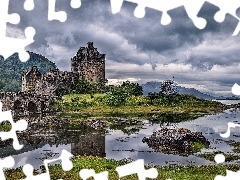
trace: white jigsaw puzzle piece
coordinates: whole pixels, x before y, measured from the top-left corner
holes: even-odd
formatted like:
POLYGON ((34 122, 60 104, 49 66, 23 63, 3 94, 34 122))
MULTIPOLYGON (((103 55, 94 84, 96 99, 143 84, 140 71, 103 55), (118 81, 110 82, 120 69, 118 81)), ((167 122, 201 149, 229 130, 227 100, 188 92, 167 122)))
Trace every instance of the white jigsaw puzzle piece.
POLYGON ((81 0, 71 0, 71 4, 70 4, 72 8, 76 9, 81 7, 81 0))
MULTIPOLYGON (((203 18, 197 16, 199 12, 206 0, 195 0, 196 1, 188 0, 135 0, 125 0, 126 1, 138 4, 134 12, 134 15, 139 18, 143 18, 145 15, 145 7, 160 11, 162 12, 161 24, 163 25, 167 25, 171 22, 171 18, 168 14, 168 10, 169 11, 181 6, 184 6, 189 18, 193 21, 194 24, 197 28, 202 29, 206 27, 207 21, 203 18)), ((232 0, 228 1, 224 0, 207 0, 210 3, 219 7, 220 11, 216 13, 214 19, 218 22, 223 22, 227 13, 229 13, 240 21, 240 18, 236 15, 236 11, 240 6, 240 0, 232 0)), ((111 4, 112 12, 113 14, 118 13, 121 9, 124 0, 114 0, 110 0, 111 4)), ((233 36, 237 35, 239 33, 240 29, 240 23, 238 23, 238 25, 235 30, 233 34, 233 36)))
MULTIPOLYGON (((227 0, 208 0, 208 2, 213 4, 219 7, 221 9, 215 14, 214 19, 218 22, 223 22, 225 19, 226 14, 230 14, 236 18, 240 21, 240 19, 236 14, 237 9, 240 7, 240 1, 238 0, 231 0, 225 1, 227 0)), ((240 24, 239 22, 233 34, 233 36, 235 36, 239 33, 240 29, 240 24)))
POLYGON ((15 162, 13 158, 13 157, 10 156, 3 159, 0 159, 0 180, 4 180, 6 179, 4 173, 3 169, 6 168, 12 168, 14 166, 15 162))
MULTIPOLYGON (((0 1, 0 55, 1 55, 6 59, 17 51, 19 54, 19 58, 22 62, 26 62, 30 57, 28 53, 25 51, 25 47, 29 45, 34 42, 35 29, 32 27, 28 27, 25 29, 25 33, 26 39, 20 39, 8 37, 6 37, 6 26, 7 22, 14 24, 18 24, 20 22, 20 18, 19 14, 8 14, 8 12, 9 0, 4 0, 0 1)), ((64 22, 67 20, 67 16, 66 12, 62 11, 56 12, 55 10, 56 0, 48 0, 48 20, 50 21, 55 20, 59 20, 60 22, 64 22)), ((24 4, 24 8, 25 10, 30 11, 34 9, 34 0, 25 0, 24 4)), ((70 4, 72 8, 79 8, 81 5, 81 0, 71 0, 70 4)))
MULTIPOLYGON (((240 179, 240 171, 235 172, 228 170, 226 170, 226 176, 219 175, 215 176, 214 180, 229 180, 240 179)), ((227 138, 230 137, 231 128, 240 127, 240 125, 239 124, 231 123, 233 122, 228 122, 228 127, 226 132, 222 134, 220 132, 220 136, 223 138, 227 138)), ((217 164, 225 162, 225 156, 222 154, 216 154, 214 160, 215 160, 217 164)), ((235 95, 240 95, 240 87, 236 82, 232 87, 232 93, 235 95)))
POLYGON ((120 178, 126 176, 134 174, 137 174, 139 180, 146 180, 146 178, 157 178, 158 174, 158 172, 155 168, 151 168, 146 170, 144 166, 144 160, 142 159, 140 159, 136 161, 130 163, 116 168, 116 170, 118 173, 120 178))
MULTIPOLYGON (((67 19, 67 13, 64 11, 60 11, 56 12, 55 10, 56 0, 48 0, 48 20, 50 21, 55 20, 59 20, 61 22, 65 22, 67 19)), ((80 8, 81 4, 81 0, 71 0, 71 3, 70 4, 72 8, 80 8)))
POLYGON ((62 11, 56 12, 55 9, 56 0, 48 0, 48 20, 50 21, 55 20, 59 20, 61 22, 65 22, 67 19, 67 15, 65 11, 62 11))
POLYGON ((34 0, 25 0, 24 7, 24 9, 28 11, 32 11, 34 9, 35 5, 34 4, 34 0))
POLYGON ((217 164, 225 162, 225 156, 222 154, 216 154, 214 158, 214 160, 215 160, 217 164))
POLYGON ((26 176, 26 178, 22 180, 34 180, 32 179, 39 180, 50 180, 50 174, 48 166, 49 163, 55 162, 59 160, 61 160, 62 169, 65 171, 68 171, 72 169, 73 165, 70 159, 73 155, 67 151, 66 150, 62 150, 60 157, 55 159, 49 160, 44 160, 44 164, 46 171, 46 173, 43 173, 35 176, 33 175, 33 171, 34 169, 32 165, 28 164, 24 165, 23 167, 23 171, 26 176))
POLYGON ((240 87, 236 82, 232 87, 232 94, 236 95, 240 95, 240 87))
POLYGON ((11 130, 7 132, 0 132, 0 138, 3 140, 9 139, 13 139, 13 146, 15 150, 20 150, 23 146, 24 145, 20 145, 17 136, 16 131, 22 131, 27 129, 28 125, 27 121, 22 119, 23 120, 20 120, 15 123, 13 120, 12 116, 11 111, 2 111, 2 102, 0 102, 0 123, 4 121, 9 121, 11 124, 11 130))
MULTIPOLYGON (((168 3, 164 2, 166 1, 156 0, 124 0, 126 1, 138 4, 134 12, 134 15, 138 18, 143 18, 145 15, 145 9, 146 7, 160 11, 162 11, 163 15, 162 13, 161 23, 162 25, 166 25, 170 23, 171 22, 171 18, 168 14, 167 11, 178 7, 183 5, 181 1, 171 0, 168 1, 168 3)), ((122 6, 123 2, 123 0, 111 0, 112 13, 114 14, 119 12, 122 6)))
POLYGON ((35 34, 35 29, 31 27, 27 27, 25 30, 26 39, 20 39, 8 37, 6 37, 6 28, 7 22, 8 22, 12 24, 18 24, 20 20, 20 16, 17 14, 10 14, 9 16, 8 12, 9 0, 4 0, 0 1, 0 49, 0 55, 1 55, 6 59, 10 56, 16 52, 18 52, 20 60, 24 62, 28 60, 29 59, 29 55, 25 50, 24 48, 30 44, 34 42, 33 38, 35 34))
MULTIPOLYGON (((163 0, 126 0, 126 1, 138 4, 134 12, 134 15, 139 18, 143 18, 145 15, 145 8, 147 7, 152 9, 157 10, 162 12, 161 24, 163 25, 167 25, 172 22, 171 21, 171 17, 166 13, 170 10, 174 9, 181 6, 184 6, 190 19, 192 19, 192 20, 196 27, 200 28, 198 29, 203 29, 206 25, 206 20, 197 16, 197 15, 205 1, 203 0, 198 0, 194 1, 190 0, 177 0, 179 1, 173 0, 168 0, 167 3, 163 0)), ((114 14, 119 12, 123 3, 123 0, 111 0, 112 13, 114 14)))
POLYGON ((238 180, 240 177, 240 171, 235 172, 228 170, 226 170, 226 176, 218 175, 213 179, 216 180, 238 180))
POLYGON ((240 127, 240 125, 239 124, 231 123, 233 122, 228 122, 228 127, 226 133, 220 134, 220 136, 224 138, 228 138, 230 135, 230 128, 240 127))

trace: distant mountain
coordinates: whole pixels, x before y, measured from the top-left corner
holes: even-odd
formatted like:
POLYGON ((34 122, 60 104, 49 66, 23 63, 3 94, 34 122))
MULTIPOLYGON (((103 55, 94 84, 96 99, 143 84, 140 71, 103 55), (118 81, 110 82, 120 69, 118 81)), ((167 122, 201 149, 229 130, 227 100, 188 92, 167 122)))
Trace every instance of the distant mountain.
POLYGON ((43 73, 47 72, 51 69, 54 69, 58 67, 54 63, 50 61, 45 57, 39 54, 34 53, 32 52, 28 52, 30 55, 30 59, 26 62, 25 63, 20 61, 17 53, 14 54, 5 60, 1 55, 0 58, 0 90, 2 91, 9 92, 20 91, 21 89, 21 77, 23 69, 27 70, 32 68, 32 66, 37 66, 40 72, 43 73))
MULTIPOLYGON (((203 99, 216 99, 217 95, 211 95, 205 94, 193 88, 186 88, 181 86, 177 86, 178 90, 179 90, 179 94, 186 94, 193 95, 198 98, 203 99)), ((160 90, 161 82, 146 82, 148 83, 144 84, 141 85, 143 89, 143 95, 148 95, 149 92, 159 92, 160 90)))

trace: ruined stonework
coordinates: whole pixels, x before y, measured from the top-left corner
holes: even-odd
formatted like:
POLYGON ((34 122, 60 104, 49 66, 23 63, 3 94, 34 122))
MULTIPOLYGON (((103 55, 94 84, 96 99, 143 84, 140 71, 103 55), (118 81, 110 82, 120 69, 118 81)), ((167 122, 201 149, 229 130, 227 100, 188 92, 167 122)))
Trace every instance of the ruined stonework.
POLYGON ((24 70, 22 74, 22 92, 12 93, 0 93, 0 100, 2 101, 4 110, 9 110, 7 109, 16 110, 17 114, 23 112, 24 116, 30 112, 40 113, 44 111, 47 111, 50 103, 55 94, 57 88, 63 88, 65 89, 74 87, 74 86, 80 78, 84 78, 89 81, 93 82, 97 82, 100 80, 105 80, 105 54, 101 54, 96 50, 98 49, 93 47, 93 43, 89 42, 87 47, 81 47, 75 56, 71 60, 71 72, 59 71, 58 69, 52 70, 44 74, 41 74, 38 69, 37 66, 33 66, 31 70, 24 70))
POLYGON ((34 90, 38 95, 42 94, 46 94, 50 95, 53 94, 58 87, 63 88, 70 88, 75 85, 75 84, 79 78, 84 78, 91 82, 97 82, 100 80, 105 80, 105 54, 100 54, 97 50, 97 48, 94 48, 92 42, 88 42, 88 47, 81 47, 75 56, 71 60, 71 72, 63 71, 59 71, 58 69, 52 70, 44 74, 41 74, 36 66, 33 66, 31 70, 23 71, 22 78, 22 92, 30 91, 34 90))
POLYGON ((0 101, 1 101, 3 105, 2 109, 3 111, 12 110, 13 115, 17 114, 18 116, 23 115, 28 115, 31 113, 39 113, 46 112, 49 110, 48 108, 51 102, 52 98, 51 96, 45 95, 38 95, 34 92, 32 91, 28 91, 30 92, 4 92, 0 93, 0 101))
POLYGON ((30 91, 35 89, 35 85, 37 81, 41 80, 41 77, 42 75, 38 70, 36 66, 33 66, 31 70, 27 70, 27 71, 24 70, 22 74, 22 89, 23 93, 25 91, 30 91))
POLYGON ((80 77, 78 73, 69 72, 65 71, 59 71, 57 68, 56 70, 52 70, 42 75, 41 80, 36 82, 35 91, 38 94, 49 94, 53 95, 57 88, 65 88, 63 89, 71 88, 75 85, 80 77))
POLYGON ((98 49, 93 47, 93 42, 88 42, 88 47, 81 47, 76 54, 71 60, 71 71, 75 73, 79 73, 79 75, 87 80, 92 82, 96 82, 100 80, 100 79, 105 80, 105 54, 101 54, 96 50, 98 49))

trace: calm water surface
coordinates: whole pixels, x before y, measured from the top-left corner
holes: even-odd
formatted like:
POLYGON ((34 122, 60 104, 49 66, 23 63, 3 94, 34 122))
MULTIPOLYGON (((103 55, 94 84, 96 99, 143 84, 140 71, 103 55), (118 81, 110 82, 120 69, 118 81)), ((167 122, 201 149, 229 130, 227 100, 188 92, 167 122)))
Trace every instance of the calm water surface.
MULTIPOLYGON (((118 160, 126 158, 130 158, 134 160, 140 159, 144 159, 146 164, 157 165, 180 164, 184 165, 191 164, 199 165, 208 164, 215 164, 213 162, 197 157, 198 152, 187 157, 178 155, 159 153, 161 152, 154 152, 154 150, 148 147, 146 143, 142 143, 142 138, 150 135, 161 128, 159 124, 151 124, 148 120, 144 120, 142 123, 135 126, 128 127, 123 130, 113 130, 108 128, 104 131, 96 131, 88 132, 82 129, 74 130, 61 130, 61 132, 55 132, 48 129, 48 132, 42 131, 40 137, 30 133, 29 137, 23 137, 19 140, 25 145, 22 150, 16 151, 10 145, 0 148, 0 157, 2 158, 11 155, 13 156, 16 162, 14 167, 19 167, 28 163, 33 165, 34 168, 38 169, 43 164, 43 160, 46 159, 57 158, 63 149, 67 150, 74 155, 95 155, 118 160)), ((171 124, 176 127, 186 128, 196 132, 202 132, 205 137, 211 142, 209 149, 202 149, 201 153, 214 151, 233 152, 231 147, 225 142, 230 140, 239 141, 240 133, 240 128, 231 129, 231 136, 225 140, 218 134, 226 132, 228 122, 232 122, 240 124, 240 109, 232 109, 219 114, 201 117, 191 121, 171 124)), ((233 103, 239 103, 240 101, 225 101, 226 104, 233 103)))

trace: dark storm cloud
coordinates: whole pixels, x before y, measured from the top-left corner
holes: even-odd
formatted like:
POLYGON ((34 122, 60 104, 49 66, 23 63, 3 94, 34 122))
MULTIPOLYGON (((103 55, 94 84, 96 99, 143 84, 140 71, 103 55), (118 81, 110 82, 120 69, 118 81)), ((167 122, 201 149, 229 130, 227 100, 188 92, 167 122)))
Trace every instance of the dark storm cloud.
POLYGON ((167 26, 162 26, 160 22, 162 14, 161 12, 146 8, 146 16, 141 19, 136 18, 133 14, 136 4, 124 2, 120 13, 112 14, 109 0, 82 0, 82 6, 78 9, 73 9, 70 5, 70 0, 57 0, 56 7, 56 11, 66 11, 68 16, 67 22, 62 23, 56 20, 48 22, 47 15, 48 0, 34 0, 35 4, 35 10, 28 12, 23 9, 24 0, 10 0, 10 6, 9 13, 19 13, 21 17, 21 22, 17 25, 9 25, 9 34, 13 36, 22 35, 19 31, 19 29, 23 31, 27 26, 32 26, 36 29, 35 42, 25 49, 40 53, 56 63, 61 70, 70 70, 70 58, 75 55, 80 46, 86 46, 88 41, 92 41, 99 51, 107 55, 107 74, 108 78, 127 78, 132 77, 144 81, 157 80, 161 80, 178 73, 178 81, 181 83, 204 84, 208 86, 207 81, 216 83, 216 88, 237 80, 238 69, 234 68, 229 68, 227 77, 221 71, 219 76, 223 78, 216 78, 213 73, 219 73, 213 69, 218 66, 226 68, 239 64, 239 36, 235 37, 231 36, 238 22, 233 16, 227 15, 225 21, 221 23, 216 22, 213 17, 219 8, 206 2, 197 16, 207 19, 207 26, 202 30, 197 29, 193 23, 188 17, 184 7, 177 8, 168 12, 173 21, 167 26), (166 71, 158 66, 163 64, 167 65, 171 63, 181 66, 189 67, 189 71, 185 69, 181 73, 177 66, 166 71), (203 82, 197 74, 206 73, 205 78, 203 82), (132 65, 140 65, 128 70, 127 67, 132 65), (230 75, 233 72, 234 76, 230 75))

